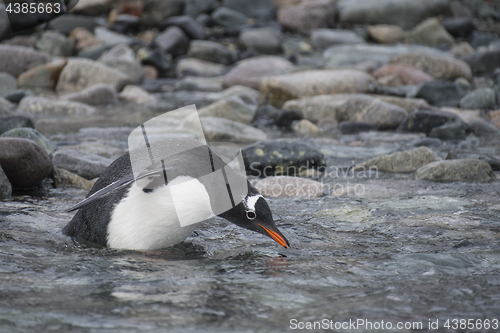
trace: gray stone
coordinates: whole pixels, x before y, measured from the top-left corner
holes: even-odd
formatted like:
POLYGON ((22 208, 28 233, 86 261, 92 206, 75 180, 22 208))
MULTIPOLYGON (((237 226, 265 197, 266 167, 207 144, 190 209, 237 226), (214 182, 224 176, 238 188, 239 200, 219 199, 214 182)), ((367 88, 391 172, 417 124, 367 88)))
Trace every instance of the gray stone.
POLYGON ((67 150, 60 150, 55 153, 53 157, 53 161, 54 169, 64 169, 88 180, 91 180, 100 176, 112 162, 112 160, 96 155, 78 151, 66 149, 67 150))
POLYGON ((57 100, 32 96, 34 97, 27 97, 23 98, 19 105, 19 110, 37 117, 46 116, 88 116, 93 114, 97 111, 95 108, 85 104, 76 102, 61 100, 57 100))
POLYGON ((316 198, 324 195, 325 188, 323 184, 313 180, 296 177, 284 176, 279 176, 275 177, 271 177, 258 181, 255 185, 256 189, 265 197, 282 198, 316 198))
POLYGON ((89 16, 98 16, 108 13, 110 8, 110 2, 106 0, 88 0, 84 1, 78 1, 78 2, 71 11, 72 13, 76 13, 89 16))
POLYGON ((227 119, 245 124, 250 124, 254 120, 258 105, 258 99, 251 94, 242 92, 222 99, 207 106, 200 109, 198 113, 200 117, 218 117, 227 119))
POLYGON ((298 175, 304 170, 325 168, 325 158, 322 152, 302 142, 286 140, 270 140, 255 143, 242 149, 243 157, 247 174, 257 176, 262 178, 265 177, 279 175, 298 175))
POLYGON ((247 17, 256 17, 266 15, 270 12, 275 11, 275 6, 272 0, 255 0, 251 1, 245 0, 223 0, 223 6, 242 13, 247 17))
POLYGON ((422 44, 431 46, 435 46, 443 44, 453 44, 455 41, 453 37, 446 30, 441 24, 437 18, 429 18, 421 23, 416 27, 412 30, 405 34, 405 39, 409 42, 413 44, 422 44))
MULTIPOLYGON (((267 134, 259 129, 233 121, 226 119, 214 117, 202 117, 200 120, 204 131, 205 137, 207 141, 218 142, 250 143, 267 139, 267 134)), ((190 124, 184 122, 183 126, 190 128, 190 124)))
POLYGON ((28 139, 33 141, 40 145, 46 152, 49 156, 54 153, 55 149, 55 145, 47 138, 35 129, 33 128, 21 127, 23 128, 18 128, 10 130, 2 134, 1 137, 16 137, 28 139))
POLYGON ((282 44, 282 48, 285 55, 289 56, 293 55, 306 54, 310 54, 314 51, 310 44, 302 40, 294 38, 286 38, 282 44))
POLYGON ((204 13, 208 13, 211 12, 216 9, 219 5, 217 0, 186 0, 185 3, 184 11, 184 15, 188 15, 194 18, 197 18, 200 14, 204 13))
POLYGON ((186 15, 184 16, 178 16, 169 18, 164 21, 160 24, 160 30, 169 26, 176 26, 182 29, 187 36, 192 39, 205 39, 206 37, 204 29, 198 21, 191 17, 186 15))
POLYGON ((438 79, 451 81, 461 77, 471 80, 472 78, 472 71, 468 64, 463 61, 448 56, 444 56, 437 54, 429 54, 410 53, 406 54, 402 54, 394 57, 391 61, 391 63, 401 63, 410 65, 415 67, 438 79))
POLYGON ((225 65, 232 64, 233 60, 232 52, 223 45, 219 43, 209 41, 193 40, 190 45, 188 52, 188 56, 211 62, 224 64, 225 65))
POLYGON ((315 48, 320 50, 324 50, 333 45, 340 44, 356 44, 365 43, 365 40, 353 31, 337 29, 318 29, 311 32, 311 38, 312 44, 315 48))
POLYGON ((65 14, 53 20, 48 23, 48 29, 56 30, 68 36, 75 28, 84 28, 92 32, 98 26, 101 21, 99 18, 97 18, 80 15, 65 14))
POLYGON ((0 165, 0 199, 7 198, 11 196, 12 192, 12 187, 8 179, 0 165))
POLYGON ((49 54, 35 50, 31 48, 20 46, 0 45, 0 62, 0 72, 6 72, 16 77, 30 69, 37 66, 51 61, 51 57, 49 54))
POLYGON ((404 34, 404 30, 400 27, 395 25, 379 24, 381 25, 375 25, 368 27, 368 32, 371 38, 377 42, 385 44, 390 44, 395 43, 402 39, 404 34))
POLYGON ((497 127, 492 124, 481 119, 482 120, 476 120, 469 123, 469 129, 475 136, 480 137, 500 137, 500 128, 497 127))
POLYGON ((244 46, 248 48, 252 48, 256 50, 262 54, 275 54, 280 52, 281 48, 281 43, 283 39, 283 36, 281 32, 273 28, 264 27, 262 28, 254 28, 244 29, 240 34, 239 38, 241 42, 244 46))
POLYGON ((287 101, 283 106, 283 109, 288 110, 293 110, 295 109, 300 111, 304 118, 317 123, 321 121, 337 122, 340 118, 339 113, 344 103, 352 94, 333 94, 331 95, 321 95, 292 100, 287 101))
POLYGON ((174 16, 182 15, 184 8, 184 0, 145 0, 143 4, 143 12, 141 18, 141 22, 145 25, 150 25, 152 26, 157 25, 167 18, 174 16))
POLYGON ((367 170, 375 169, 382 172, 400 173, 413 172, 422 167, 432 162, 440 161, 441 159, 434 151, 427 147, 420 147, 411 150, 395 153, 388 155, 377 157, 363 163, 359 164, 354 167, 354 171, 367 170))
POLYGON ((136 57, 134 52, 130 48, 127 44, 118 44, 108 51, 103 54, 98 60, 100 62, 110 67, 118 70, 129 77, 129 83, 139 83, 143 78, 143 70, 141 65, 136 57))
POLYGON ((133 43, 131 38, 124 35, 107 29, 102 27, 98 27, 96 28, 95 29, 95 37, 100 40, 104 42, 105 44, 113 46, 115 45, 122 44, 129 44, 133 43))
POLYGON ((106 84, 97 84, 81 91, 69 94, 61 97, 62 99, 70 101, 83 103, 94 106, 98 105, 102 105, 111 104, 115 103, 117 99, 117 92, 113 86, 106 84))
POLYGON ((490 165, 485 161, 477 159, 460 159, 456 160, 448 160, 433 162, 422 167, 416 171, 416 177, 419 179, 440 182, 487 182, 495 179, 495 175, 490 165))
POLYGON ((300 33, 304 35, 309 35, 311 31, 316 29, 334 27, 334 19, 336 15, 336 7, 334 3, 328 0, 321 1, 310 1, 294 5, 279 8, 278 15, 277 15, 279 23, 286 29, 296 33, 300 33))
POLYGON ((449 0, 418 0, 420 1, 409 0, 340 0, 338 4, 339 10, 340 22, 346 24, 390 24, 397 25, 405 29, 411 28, 420 22, 430 17, 446 14, 449 10, 449 0))
POLYGON ((177 90, 202 91, 219 92, 223 90, 222 85, 223 77, 196 77, 188 76, 183 78, 175 84, 176 91, 177 90))
POLYGON ((52 164, 50 158, 43 148, 34 141, 22 138, 1 137, 0 140, 0 164, 11 184, 14 189, 27 189, 36 187, 49 175, 52 170, 52 164))
POLYGON ((20 88, 32 88, 53 89, 55 88, 61 72, 64 67, 67 63, 67 60, 59 60, 37 66, 21 74, 18 79, 18 84, 20 88))
POLYGON ((490 88, 482 88, 470 92, 466 95, 460 100, 460 108, 465 109, 477 109, 490 110, 495 108, 497 104, 496 95, 495 91, 490 88))
POLYGON ((36 41, 35 45, 38 50, 45 52, 55 57, 69 57, 73 55, 75 50, 75 40, 69 38, 59 32, 55 31, 47 31, 42 34, 42 36, 36 41))
POLYGON ((25 115, 7 115, 3 116, 0 116, 0 135, 13 129, 26 127, 35 128, 33 120, 29 117, 25 115))
POLYGON ((17 90, 17 82, 15 77, 8 73, 2 72, 0 74, 0 95, 1 95, 12 92, 16 90, 17 90))
POLYGON ((421 98, 426 100, 430 104, 436 106, 446 106, 457 107, 462 97, 466 95, 467 91, 460 85, 454 82, 447 81, 441 80, 435 80, 433 81, 429 81, 423 82, 416 88, 415 93, 415 97, 421 98))
POLYGON ((370 123, 365 122, 349 121, 344 121, 339 124, 339 129, 342 134, 356 134, 364 132, 372 131, 373 130, 377 130, 377 126, 370 123))
POLYGON ((418 147, 429 147, 438 148, 442 145, 442 141, 436 138, 430 138, 426 137, 428 138, 418 139, 414 142, 413 141, 413 146, 418 147))
POLYGON ((57 169, 57 167, 54 171, 54 184, 56 188, 75 188, 82 189, 86 191, 90 191, 93 186, 97 180, 97 179, 92 180, 88 180, 73 173, 67 170, 63 169, 57 169))
POLYGON ((170 26, 161 34, 157 36, 155 40, 155 44, 162 50, 167 53, 171 54, 175 57, 185 54, 188 48, 189 42, 189 38, 182 29, 176 26, 170 26))
POLYGON ((219 7, 211 14, 211 18, 213 22, 221 26, 226 27, 242 26, 249 23, 249 19, 243 14, 237 11, 224 7, 219 7))
POLYGON ((129 77, 120 71, 101 63, 85 59, 70 59, 62 71, 60 75, 56 89, 58 93, 69 93, 83 90, 96 84, 101 83, 109 84, 115 87, 118 92, 129 82, 129 77))
POLYGON ((408 115, 398 128, 398 131, 403 132, 420 132, 430 134, 433 128, 441 126, 449 122, 460 122, 460 119, 456 115, 449 113, 444 112, 424 111, 419 111, 408 115))
POLYGON ((493 51, 478 52, 474 53, 468 56, 463 59, 471 66, 473 72, 476 76, 485 74, 489 75, 499 66, 500 62, 500 50, 491 50, 493 51))
POLYGON ((222 75, 224 71, 225 67, 224 65, 205 61, 199 59, 193 58, 185 58, 180 60, 177 64, 176 71, 178 77, 188 76, 196 76, 209 77, 222 75))
POLYGON ((293 123, 292 127, 295 133, 305 136, 312 136, 316 135, 321 132, 320 128, 310 121, 306 119, 302 119, 293 123))
POLYGON ((467 135, 468 126, 461 121, 451 121, 453 122, 448 122, 440 126, 435 127, 429 132, 429 137, 437 138, 443 140, 443 141, 448 140, 464 140, 467 135))
POLYGON ((131 85, 127 85, 119 95, 120 98, 125 100, 131 103, 138 104, 149 104, 154 105, 157 101, 155 97, 140 87, 131 85))
POLYGON ((469 17, 458 17, 454 18, 448 19, 441 22, 443 26, 452 36, 457 37, 466 37, 470 35, 475 29, 475 25, 473 20, 469 17))

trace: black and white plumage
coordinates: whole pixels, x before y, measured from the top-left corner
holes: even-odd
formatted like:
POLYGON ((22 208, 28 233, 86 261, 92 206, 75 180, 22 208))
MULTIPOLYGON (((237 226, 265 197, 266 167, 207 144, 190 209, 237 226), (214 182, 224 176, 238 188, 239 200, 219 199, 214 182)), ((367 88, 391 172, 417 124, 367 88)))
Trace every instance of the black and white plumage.
MULTIPOLYGON (((181 226, 177 215, 181 215, 184 221, 200 221, 214 216, 211 207, 214 195, 210 195, 203 184, 196 179, 202 174, 198 167, 201 158, 205 158, 207 150, 210 154, 213 166, 226 164, 205 145, 205 149, 196 149, 169 157, 167 161, 163 161, 144 171, 142 176, 134 178, 129 153, 124 154, 112 163, 96 182, 84 201, 70 210, 79 210, 63 230, 64 235, 80 238, 108 247, 120 249, 149 250, 167 247, 180 243, 192 233, 198 223, 181 226), (170 179, 166 183, 166 169, 170 179), (173 202, 173 196, 175 196, 175 208, 173 202), (165 175, 165 177, 155 177, 158 175, 165 175)), ((289 243, 276 226, 273 220, 271 211, 266 201, 244 177, 249 190, 241 202, 233 202, 233 208, 217 215, 241 227, 258 232, 272 238, 285 248, 289 247, 289 243)), ((227 195, 227 193, 221 193, 217 195, 227 195)))

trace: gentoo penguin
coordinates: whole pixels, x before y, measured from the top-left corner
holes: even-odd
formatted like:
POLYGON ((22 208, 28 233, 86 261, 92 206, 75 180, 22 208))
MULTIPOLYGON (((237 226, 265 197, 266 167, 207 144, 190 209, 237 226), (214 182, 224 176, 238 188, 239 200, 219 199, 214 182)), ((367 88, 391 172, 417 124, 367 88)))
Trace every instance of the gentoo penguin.
MULTIPOLYGON (((115 160, 100 177, 82 202, 68 211, 79 209, 72 219, 63 229, 64 234, 72 237, 81 238, 105 247, 120 249, 151 250, 172 246, 183 241, 194 231, 198 221, 213 216, 210 203, 211 198, 204 185, 196 179, 201 173, 196 167, 200 158, 208 152, 214 169, 214 164, 219 167, 225 164, 219 156, 211 151, 207 145, 168 158, 168 161, 162 161, 144 172, 142 179, 134 178, 129 151, 115 160), (181 215, 184 223, 178 223, 181 215)), ((232 208, 217 215, 241 227, 258 232, 271 238, 284 247, 289 248, 289 242, 278 229, 274 222, 271 211, 266 201, 254 187, 247 181, 245 176, 240 175, 248 188, 245 196, 239 202, 232 199, 233 204, 232 208)), ((226 190, 222 190, 214 196, 227 196, 226 190)))

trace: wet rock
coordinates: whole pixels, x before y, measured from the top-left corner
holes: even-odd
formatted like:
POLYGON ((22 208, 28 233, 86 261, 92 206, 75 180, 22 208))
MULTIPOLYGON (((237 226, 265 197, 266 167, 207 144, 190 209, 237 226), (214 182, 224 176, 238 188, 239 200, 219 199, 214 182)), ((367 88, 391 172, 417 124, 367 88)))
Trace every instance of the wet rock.
POLYGON ((219 76, 224 72, 225 66, 220 64, 209 62, 194 58, 185 58, 180 60, 177 64, 176 71, 178 77, 189 76, 199 76, 206 77, 219 76))
POLYGON ((422 82, 426 81, 430 81, 434 79, 433 77, 422 71, 412 66, 404 64, 389 64, 378 69, 374 72, 372 74, 380 83, 385 80, 389 77, 395 78, 399 84, 393 86, 404 85, 416 85, 422 82))
POLYGON ((89 0, 85 1, 79 1, 76 5, 72 10, 73 13, 89 16, 99 16, 106 13, 110 10, 109 6, 109 2, 105 0, 89 0))
POLYGON ((35 128, 34 123, 32 119, 28 116, 24 115, 7 115, 3 116, 0 116, 0 134, 2 134, 10 130, 18 128, 26 127, 35 128))
POLYGON ((11 196, 12 192, 12 187, 0 164, 0 199, 7 198, 11 196))
POLYGON ((162 30, 169 26, 176 26, 182 29, 187 36, 191 39, 199 39, 201 40, 206 38, 205 34, 204 29, 200 24, 200 23, 193 18, 189 16, 178 16, 174 17, 171 17, 167 19, 160 24, 159 29, 162 30))
POLYGON ((434 162, 424 166, 417 170, 415 175, 419 179, 440 182, 486 182, 495 179, 493 171, 488 163, 484 161, 476 159, 460 159, 456 160, 447 160, 434 162))
POLYGON ((475 136, 480 137, 500 137, 500 129, 495 126, 492 124, 483 120, 474 120, 476 121, 472 121, 469 125, 469 129, 475 136))
POLYGON ((409 32, 405 34, 405 39, 409 42, 415 44, 422 44, 426 45, 433 46, 444 44, 453 44, 455 39, 451 36, 441 24, 437 18, 429 18, 421 23, 409 32))
POLYGON ((293 32, 309 35, 312 30, 323 28, 327 28, 333 26, 333 18, 335 17, 336 9, 335 5, 329 1, 314 1, 306 2, 292 6, 279 8, 278 15, 278 21, 284 28, 293 32))
POLYGON ((145 0, 143 6, 143 12, 141 18, 141 22, 145 25, 157 25, 167 18, 182 15, 184 8, 184 0, 145 0))
POLYGON ((49 156, 54 153, 55 147, 53 143, 34 128, 21 127, 23 128, 16 128, 8 131, 2 134, 1 137, 15 137, 28 139, 33 141, 40 145, 45 151, 49 156))
POLYGON ((97 18, 80 15, 65 14, 53 20, 48 23, 48 28, 52 30, 56 30, 68 36, 75 28, 83 28, 89 31, 93 32, 100 22, 99 18, 97 18))
POLYGON ((359 164, 354 167, 354 171, 374 169, 383 172, 399 173, 412 172, 432 162, 439 161, 441 160, 437 154, 428 147, 420 147, 411 150, 395 153, 388 155, 377 157, 363 163, 359 164))
POLYGON ((198 113, 200 117, 218 117, 227 119, 245 124, 250 124, 254 120, 258 105, 258 99, 250 94, 242 92, 220 100, 200 109, 198 113))
POLYGON ((224 0, 222 3, 223 6, 228 8, 242 13, 248 17, 258 17, 264 15, 275 10, 275 6, 272 0, 257 0, 253 1, 241 0, 224 0))
POLYGON ((377 1, 351 0, 342 0, 338 2, 340 22, 344 24, 390 24, 397 25, 405 29, 411 28, 420 22, 427 18, 448 13, 450 3, 446 0, 424 1, 400 0, 381 0, 377 1))
POLYGON ((470 66, 474 75, 490 74, 497 68, 500 61, 500 50, 492 50, 494 51, 479 52, 472 54, 464 59, 470 66))
POLYGON ((281 44, 283 39, 283 35, 280 31, 273 28, 267 27, 261 28, 250 28, 242 30, 239 36, 239 39, 244 46, 248 48, 252 48, 256 50, 262 54, 275 54, 280 52, 281 48, 281 44))
POLYGON ((112 104, 116 102, 117 98, 117 93, 114 87, 110 85, 106 84, 96 84, 84 90, 66 95, 60 98, 65 100, 83 103, 94 106, 101 105, 112 104))
POLYGON ((435 81, 422 82, 417 88, 415 92, 415 97, 422 98, 426 100, 430 104, 436 106, 448 106, 455 107, 459 105, 459 103, 463 96, 465 96, 467 92, 462 86, 456 83, 442 80, 433 80, 435 81))
POLYGON ((18 79, 18 84, 20 88, 36 88, 51 89, 55 89, 58 80, 63 68, 67 64, 67 60, 59 60, 37 66, 21 74, 18 79))
POLYGON ((36 48, 41 51, 49 54, 55 57, 68 57, 72 56, 75 50, 75 41, 56 31, 45 31, 41 36, 35 43, 36 48))
POLYGON ((374 130, 377 130, 378 128, 377 126, 370 123, 365 122, 349 121, 344 121, 339 124, 339 129, 342 134, 357 134, 362 132, 366 132, 374 130))
POLYGON ((443 140, 443 141, 448 140, 463 140, 467 137, 468 126, 461 121, 452 121, 444 124, 440 126, 435 127, 430 131, 429 136, 443 140))
POLYGON ((461 37, 463 38, 469 36, 475 29, 475 25, 473 21, 470 17, 459 17, 455 18, 449 19, 442 21, 443 26, 453 37, 461 37))
POLYGON ((50 158, 43 148, 34 141, 22 138, 16 138, 2 137, 0 140, 0 164, 11 184, 14 189, 27 189, 37 187, 50 173, 52 169, 52 164, 50 158))
POLYGON ((207 141, 220 142, 250 143, 267 139, 267 134, 259 129, 233 121, 226 119, 214 117, 202 117, 200 118, 204 133, 207 141))
MULTIPOLYGON (((302 120, 304 118, 301 113, 297 110, 279 110, 269 115, 269 119, 272 124, 279 128, 287 130, 291 130, 294 122, 302 120)), ((272 108, 269 104, 268 106, 272 108)))
POLYGON ((472 76, 471 68, 465 62, 451 57, 447 57, 436 54, 432 55, 430 54, 404 54, 394 57, 391 61, 391 63, 402 63, 411 65, 423 71, 437 79, 448 80, 454 80, 460 77, 466 78, 470 80, 472 76))
POLYGON ((9 73, 1 72, 0 75, 0 95, 13 92, 17 89, 17 85, 16 78, 10 74, 9 73))
POLYGON ((319 133, 322 131, 315 124, 310 121, 306 119, 304 119, 297 121, 293 126, 293 130, 297 133, 303 135, 314 135, 319 133))
POLYGON ((38 117, 43 116, 88 116, 93 114, 97 111, 95 108, 85 104, 76 102, 61 100, 57 100, 32 96, 34 97, 27 97, 23 98, 19 105, 19 110, 38 117))
POLYGON ((292 100, 288 101, 283 105, 283 109, 291 110, 296 109, 300 111, 304 118, 316 123, 322 121, 336 122, 339 118, 339 113, 343 104, 352 95, 346 94, 337 94, 333 95, 321 95, 292 100))
POLYGON ((143 72, 142 67, 135 55, 128 45, 124 44, 118 44, 108 51, 103 54, 98 60, 100 62, 110 67, 118 70, 129 77, 129 81, 132 83, 139 83, 143 78, 143 72))
POLYGON ((162 50, 167 53, 171 54, 175 57, 185 54, 188 48, 189 42, 189 38, 182 29, 176 26, 170 26, 161 34, 155 39, 155 44, 162 50))
POLYGON ((88 191, 92 188, 95 183, 97 179, 92 180, 88 180, 82 177, 67 170, 59 168, 54 169, 54 184, 56 188, 73 188, 82 189, 88 191))
POLYGON ((495 91, 490 88, 481 88, 483 89, 478 89, 470 92, 466 95, 460 100, 460 108, 465 109, 484 109, 482 110, 494 109, 497 104, 496 95, 495 91))
POLYGON ((404 30, 400 27, 395 25, 390 25, 383 24, 379 25, 375 25, 368 27, 368 32, 370 37, 374 40, 379 43, 386 44, 390 44, 395 43, 402 39, 404 34, 404 30))
POLYGON ((0 59, 3 59, 0 63, 0 72, 6 72, 16 77, 30 69, 37 66, 51 61, 51 57, 49 54, 35 50, 31 48, 19 46, 0 45, 0 59))
POLYGON ((175 90, 202 91, 219 92, 223 90, 222 83, 224 77, 198 77, 188 76, 183 78, 175 84, 175 90))
POLYGON ((279 175, 298 175, 302 171, 308 169, 317 169, 325 166, 325 159, 323 154, 318 150, 306 144, 297 141, 279 140, 269 140, 255 143, 242 149, 243 157, 247 174, 261 177, 265 177, 279 175))
POLYGON ((280 108, 286 101, 309 96, 342 93, 361 93, 372 92, 374 88, 374 81, 371 76, 363 72, 355 70, 312 70, 275 76, 264 79, 261 84, 261 99, 274 106, 280 108))
POLYGON ((416 140, 413 144, 413 146, 418 147, 429 147, 438 148, 441 146, 442 142, 442 141, 436 138, 432 138, 429 137, 425 138, 416 140))
POLYGON ((339 111, 339 119, 344 120, 366 122, 374 125, 381 129, 388 129, 397 128, 400 123, 407 117, 408 113, 404 109, 394 105, 366 95, 353 95, 346 100, 339 111))
POLYGON ((221 26, 226 27, 230 27, 241 26, 245 25, 249 23, 249 19, 245 15, 240 12, 224 7, 219 7, 211 14, 211 18, 213 22, 221 26))
POLYGON ((223 87, 226 88, 236 85, 244 85, 258 90, 263 79, 269 76, 277 75, 286 73, 289 70, 293 68, 293 64, 281 57, 273 56, 261 56, 240 61, 232 70, 228 72, 224 78, 223 87))
POLYGON ((120 98, 134 104, 156 104, 156 98, 152 95, 140 87, 131 85, 127 85, 119 95, 120 98))
POLYGON ((186 0, 185 3, 184 11, 184 15, 188 15, 194 18, 197 18, 200 14, 205 13, 209 13, 216 9, 219 5, 217 0, 186 0))
POLYGON ((111 84, 118 91, 129 82, 129 77, 120 71, 101 63, 85 59, 70 59, 62 71, 59 78, 56 89, 58 93, 68 93, 80 91, 99 83, 111 84))
POLYGON ((188 56, 211 62, 219 63, 227 65, 232 63, 232 52, 223 45, 219 43, 208 41, 192 40, 188 52, 188 56))
POLYGON ((279 176, 275 177, 271 177, 258 181, 255 185, 256 189, 265 197, 284 198, 299 198, 301 197, 314 198, 323 196, 325 187, 322 183, 313 180, 295 177, 283 176, 279 176))
POLYGON ((403 121, 398 128, 398 132, 422 132, 427 134, 427 135, 431 132, 433 128, 441 126, 448 122, 458 122, 460 121, 458 117, 452 114, 444 112, 424 111, 417 111, 407 116, 403 121))
POLYGON ((137 54, 143 65, 149 65, 155 67, 160 75, 161 76, 167 73, 170 69, 172 65, 172 55, 166 54, 160 49, 151 50, 146 48, 141 48, 137 53, 137 54))
POLYGON ((90 180, 99 177, 107 168, 112 162, 112 160, 96 155, 74 150, 67 149, 63 150, 58 150, 53 157, 53 163, 54 169, 64 169, 88 180, 90 180))

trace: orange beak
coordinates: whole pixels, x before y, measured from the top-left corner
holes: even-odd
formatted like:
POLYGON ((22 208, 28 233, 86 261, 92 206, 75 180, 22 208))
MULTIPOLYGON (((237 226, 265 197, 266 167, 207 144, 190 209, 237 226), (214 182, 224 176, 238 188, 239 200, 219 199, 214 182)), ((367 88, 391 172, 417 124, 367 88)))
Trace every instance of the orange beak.
POLYGON ((289 248, 289 247, 286 240, 285 240, 283 236, 282 236, 276 232, 268 229, 261 225, 262 224, 256 224, 264 228, 271 238, 272 238, 279 244, 285 248, 289 248))

